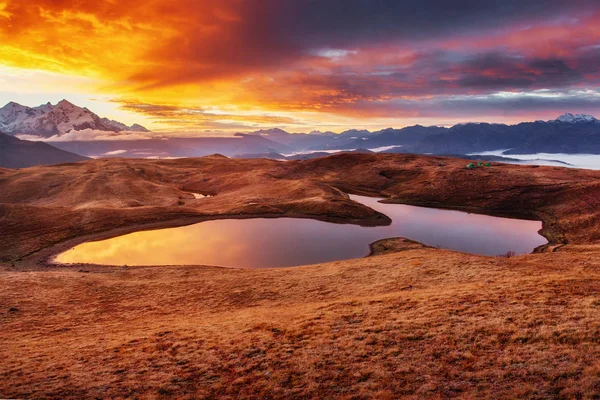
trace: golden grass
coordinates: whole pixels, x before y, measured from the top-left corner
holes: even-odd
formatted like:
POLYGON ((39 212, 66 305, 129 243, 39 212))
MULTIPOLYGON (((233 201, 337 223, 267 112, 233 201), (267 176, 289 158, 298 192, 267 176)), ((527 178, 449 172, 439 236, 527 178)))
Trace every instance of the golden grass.
POLYGON ((559 253, 515 257, 510 259, 473 256, 441 250, 416 250, 314 266, 285 269, 241 270, 202 267, 108 268, 89 272, 66 269, 31 272, 3 272, 0 289, 0 304, 5 305, 2 314, 0 394, 9 397, 165 397, 248 397, 395 398, 400 397, 595 398, 600 387, 600 294, 600 262, 594 253, 580 252, 576 258, 559 253), (7 306, 19 308, 17 312, 7 312, 7 306))
POLYGON ((12 171, 0 171, 0 251, 6 261, 0 267, 0 397, 41 398, 372 398, 598 398, 600 393, 600 270, 598 172, 499 165, 464 180, 462 161, 435 157, 352 155, 297 163, 212 159, 167 161, 121 160, 12 171), (337 188, 357 192, 388 195, 405 202, 505 213, 524 213, 544 219, 545 233, 552 242, 543 253, 513 257, 485 257, 423 247, 413 242, 386 240, 372 246, 375 255, 360 259, 286 269, 242 270, 195 266, 117 268, 97 266, 53 267, 44 264, 44 257, 83 235, 102 235, 132 229, 140 222, 166 224, 204 216, 273 213, 359 221, 379 218, 370 211, 349 201, 337 188), (210 193, 218 195, 195 203, 182 192, 210 193), (111 175, 98 187, 88 182, 105 173, 111 175), (146 198, 149 189, 159 194, 146 198), (135 200, 137 207, 122 205, 135 200), (176 205, 182 196, 185 206, 176 205))

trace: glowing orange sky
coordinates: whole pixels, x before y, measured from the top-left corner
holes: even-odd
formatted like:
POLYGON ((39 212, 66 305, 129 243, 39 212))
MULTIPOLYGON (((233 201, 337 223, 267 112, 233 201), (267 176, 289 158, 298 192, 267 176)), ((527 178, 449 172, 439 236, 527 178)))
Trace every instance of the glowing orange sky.
POLYGON ((379 128, 412 124, 447 124, 472 120, 504 122, 549 118, 566 111, 592 113, 599 110, 600 8, 590 1, 531 1, 529 6, 514 2, 482 1, 478 6, 459 0, 451 4, 438 0, 375 3, 362 0, 308 2, 300 0, 185 0, 176 2, 163 0, 93 1, 69 0, 0 0, 0 101, 14 100, 31 106, 65 97, 96 112, 128 123, 139 122, 155 129, 202 131, 236 131, 278 126, 293 131, 308 131, 314 129, 379 128))

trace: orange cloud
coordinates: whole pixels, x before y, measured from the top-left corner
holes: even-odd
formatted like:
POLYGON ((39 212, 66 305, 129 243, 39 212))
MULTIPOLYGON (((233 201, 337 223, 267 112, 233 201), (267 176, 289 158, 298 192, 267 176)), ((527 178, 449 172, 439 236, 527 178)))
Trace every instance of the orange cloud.
MULTIPOLYGON (((515 91, 592 86, 600 79, 595 64, 600 58, 589 47, 600 42, 599 13, 592 7, 566 7, 558 0, 532 1, 522 6, 538 12, 538 16, 491 1, 459 2, 453 5, 455 19, 446 18, 441 0, 423 0, 423 6, 407 16, 401 2, 381 1, 366 7, 362 1, 348 0, 341 9, 335 1, 324 0, 307 6, 302 0, 183 0, 176 2, 164 0, 29 0, 0 0, 0 63, 10 67, 50 71, 93 79, 98 93, 111 95, 127 110, 149 116, 159 123, 176 126, 206 127, 224 124, 302 125, 304 114, 295 117, 292 113, 328 114, 343 117, 418 117, 420 110, 398 107, 407 102, 426 101, 445 96, 484 95, 499 91, 515 91), (213 113, 210 107, 217 107, 224 111, 213 113), (548 5, 542 11, 536 3, 548 5)), ((574 4, 590 5, 594 2, 574 0, 574 4)))
POLYGON ((232 110, 228 111, 212 108, 204 108, 180 106, 165 104, 142 103, 129 100, 120 100, 118 102, 124 110, 130 111, 150 117, 157 123, 174 126, 185 129, 212 130, 218 130, 224 127, 236 127, 239 129, 251 129, 266 126, 287 126, 302 125, 302 122, 292 117, 240 110, 232 110))

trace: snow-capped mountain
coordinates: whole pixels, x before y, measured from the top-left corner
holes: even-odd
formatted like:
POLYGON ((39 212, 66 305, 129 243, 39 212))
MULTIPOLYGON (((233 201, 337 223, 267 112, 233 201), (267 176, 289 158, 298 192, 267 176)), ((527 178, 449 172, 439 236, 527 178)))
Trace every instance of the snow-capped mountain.
POLYGON ((119 122, 100 117, 86 108, 79 107, 63 99, 55 105, 49 103, 36 107, 28 107, 12 102, 0 109, 0 132, 11 134, 29 134, 43 137, 60 136, 74 130, 78 131, 87 129, 116 132, 127 131, 149 132, 145 127, 136 124, 128 126, 119 122))
POLYGON ((285 136, 289 135, 289 133, 279 128, 275 128, 271 129, 263 129, 256 131, 248 133, 248 135, 261 136, 285 136))
POLYGON ((593 122, 598 123, 599 122, 594 116, 583 114, 579 114, 565 113, 559 117, 555 120, 549 122, 573 123, 586 123, 593 122))

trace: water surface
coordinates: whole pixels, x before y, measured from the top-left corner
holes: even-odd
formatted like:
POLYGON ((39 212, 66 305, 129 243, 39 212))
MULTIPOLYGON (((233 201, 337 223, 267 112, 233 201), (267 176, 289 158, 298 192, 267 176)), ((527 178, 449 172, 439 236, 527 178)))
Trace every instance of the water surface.
POLYGON ((369 244, 380 239, 394 237, 404 237, 422 242, 429 245, 471 253, 495 256, 512 250, 518 254, 529 253, 536 247, 546 243, 545 239, 537 233, 541 226, 541 222, 502 218, 453 211, 394 204, 379 203, 378 199, 351 195, 352 200, 358 201, 389 216, 393 221, 390 226, 378 227, 363 227, 347 224, 335 224, 308 219, 280 218, 232 219, 208 221, 182 227, 137 232, 101 241, 84 243, 58 256, 56 261, 64 263, 90 263, 112 265, 214 265, 236 267, 281 267, 311 264, 366 256, 369 252, 369 244))

